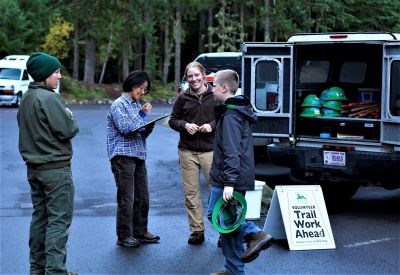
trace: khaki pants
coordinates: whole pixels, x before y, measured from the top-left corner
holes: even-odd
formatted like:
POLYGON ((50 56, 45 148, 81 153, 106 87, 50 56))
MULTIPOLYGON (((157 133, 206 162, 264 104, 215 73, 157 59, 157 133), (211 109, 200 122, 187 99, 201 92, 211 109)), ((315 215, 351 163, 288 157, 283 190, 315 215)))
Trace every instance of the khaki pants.
POLYGON ((208 188, 210 191, 209 176, 213 156, 213 152, 195 152, 183 149, 179 149, 179 154, 180 168, 183 182, 184 200, 186 209, 188 213, 188 219, 191 232, 198 231, 204 231, 203 210, 200 194, 200 171, 202 170, 205 177, 206 177, 208 188))

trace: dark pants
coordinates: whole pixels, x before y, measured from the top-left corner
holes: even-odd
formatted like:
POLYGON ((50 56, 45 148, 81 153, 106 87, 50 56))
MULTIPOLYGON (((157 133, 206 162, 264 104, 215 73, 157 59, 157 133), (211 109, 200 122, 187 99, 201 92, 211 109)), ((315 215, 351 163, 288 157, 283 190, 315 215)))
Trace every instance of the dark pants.
POLYGON ((30 249, 30 274, 67 274, 66 259, 67 254, 66 247, 73 212, 74 188, 70 166, 61 168, 44 170, 38 170, 28 167, 27 172, 28 180, 31 187, 31 195, 33 207, 32 219, 30 227, 29 245, 30 249))
POLYGON ((118 203, 116 222, 116 229, 118 238, 123 239, 135 235, 142 235, 147 232, 149 205, 149 200, 147 172, 145 161, 134 157, 118 156, 111 159, 111 167, 115 178, 117 190, 117 205, 118 203))

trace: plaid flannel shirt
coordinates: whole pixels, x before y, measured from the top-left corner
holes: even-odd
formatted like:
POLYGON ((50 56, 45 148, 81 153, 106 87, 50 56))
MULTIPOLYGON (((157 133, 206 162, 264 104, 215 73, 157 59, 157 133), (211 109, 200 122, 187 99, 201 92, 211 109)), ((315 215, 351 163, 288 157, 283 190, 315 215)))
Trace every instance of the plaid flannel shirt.
POLYGON ((107 114, 107 147, 108 155, 110 160, 117 155, 121 156, 136 157, 144 160, 146 157, 146 139, 139 133, 145 129, 137 129, 145 124, 146 113, 140 110, 141 106, 139 102, 130 98, 127 94, 123 94, 113 102, 107 114))

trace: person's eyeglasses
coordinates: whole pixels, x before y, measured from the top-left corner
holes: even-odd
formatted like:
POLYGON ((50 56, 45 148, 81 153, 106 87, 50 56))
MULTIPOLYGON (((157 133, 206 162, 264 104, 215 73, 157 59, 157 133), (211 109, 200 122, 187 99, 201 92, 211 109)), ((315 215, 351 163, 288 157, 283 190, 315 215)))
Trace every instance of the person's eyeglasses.
POLYGON ((144 85, 141 86, 137 88, 140 89, 141 94, 143 94, 144 95, 148 93, 148 88, 144 85))

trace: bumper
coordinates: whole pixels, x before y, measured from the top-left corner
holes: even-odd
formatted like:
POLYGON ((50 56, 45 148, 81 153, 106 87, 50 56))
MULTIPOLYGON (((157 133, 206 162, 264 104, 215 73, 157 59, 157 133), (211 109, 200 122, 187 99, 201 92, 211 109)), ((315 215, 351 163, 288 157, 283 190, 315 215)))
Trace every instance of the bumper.
POLYGON ((18 96, 16 95, 0 95, 0 105, 14 105, 18 103, 18 96))
POLYGON ((400 177, 400 152, 394 152, 388 153, 376 152, 354 151, 346 152, 346 162, 345 166, 325 165, 323 159, 323 150, 318 148, 302 147, 291 147, 273 144, 267 147, 271 160, 274 164, 288 167, 307 172, 313 172, 318 175, 328 172, 333 175, 343 178, 354 179, 364 179, 381 182, 387 181, 391 179, 400 177))

